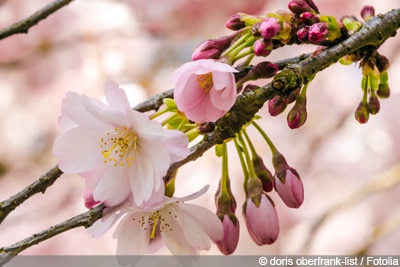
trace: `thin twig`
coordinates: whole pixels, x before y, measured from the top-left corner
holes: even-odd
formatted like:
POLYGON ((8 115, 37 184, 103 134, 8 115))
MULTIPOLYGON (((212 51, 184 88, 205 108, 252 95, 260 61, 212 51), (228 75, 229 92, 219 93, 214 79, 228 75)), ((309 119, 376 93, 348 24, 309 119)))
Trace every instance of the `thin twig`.
POLYGON ((63 172, 56 166, 51 169, 45 174, 28 186, 18 193, 6 200, 0 203, 0 224, 6 217, 9 213, 22 203, 33 195, 37 193, 44 193, 47 188, 52 185, 55 181, 63 172))
POLYGON ((1 40, 15 34, 23 33, 27 33, 30 28, 35 25, 42 20, 43 20, 56 11, 74 0, 57 0, 36 11, 35 13, 28 17, 9 26, 1 30, 0 31, 0 40, 1 40))
POLYGON ((102 217, 102 211, 106 207, 102 204, 85 212, 71 218, 59 224, 52 226, 45 230, 20 241, 10 246, 6 247, 0 249, 0 266, 1 266, 10 260, 21 252, 27 248, 37 244, 45 240, 64 232, 77 227, 83 226, 86 228, 90 227, 92 224, 102 217))

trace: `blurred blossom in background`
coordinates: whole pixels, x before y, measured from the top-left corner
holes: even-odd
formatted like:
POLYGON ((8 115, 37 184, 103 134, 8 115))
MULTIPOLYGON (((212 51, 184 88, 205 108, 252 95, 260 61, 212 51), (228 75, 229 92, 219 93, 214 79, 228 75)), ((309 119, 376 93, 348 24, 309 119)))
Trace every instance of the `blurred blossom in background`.
MULTIPOLYGON (((30 29, 28 35, 14 35, 0 42, 0 136, 2 152, 0 156, 0 201, 5 199, 21 190, 55 165, 57 160, 51 153, 51 147, 55 138, 60 132, 57 122, 62 100, 68 90, 102 99, 106 82, 111 79, 119 83, 134 105, 159 92, 172 88, 170 76, 177 67, 190 60, 192 52, 200 42, 230 33, 224 26, 226 20, 234 13, 264 14, 287 8, 287 0, 230 0, 221 5, 212 0, 138 0, 100 1, 88 0, 73 2, 30 29)), ((352 254, 361 252, 371 254, 400 254, 400 208, 397 201, 400 191, 400 122, 398 118, 400 98, 399 53, 400 37, 395 37, 386 42, 379 51, 390 59, 389 80, 392 92, 390 98, 381 101, 381 111, 370 119, 366 125, 360 125, 354 118, 354 111, 361 97, 361 72, 357 66, 336 65, 318 74, 308 89, 308 121, 299 130, 289 130, 286 121, 286 112, 276 117, 270 117, 266 108, 259 113, 264 118, 259 122, 291 165, 300 173, 305 189, 305 202, 298 210, 289 209, 275 196, 281 227, 281 235, 273 246, 256 246, 246 232, 239 212, 242 230, 236 254, 352 254)), ((81 176, 64 175, 42 195, 36 195, 14 211, 0 226, 0 247, 9 245, 84 211, 83 196, 84 185, 81 176)), ((111 231, 103 237, 94 239, 82 228, 69 231, 26 250, 23 254, 115 254, 116 240, 111 238, 111 231)), ((220 162, 211 149, 204 157, 183 167, 179 172, 176 184, 176 195, 183 195, 211 184, 209 192, 195 202, 214 210, 213 196, 220 176, 220 162)), ((337 16, 352 15, 358 16, 363 5, 374 5, 376 13, 384 13, 398 6, 396 1, 315 1, 321 12, 337 16)), ((0 2, 0 28, 5 27, 30 15, 50 1, 4 0, 0 2)), ((243 204, 242 173, 233 146, 230 146, 230 174, 233 192, 239 205, 243 204)), ((276 60, 312 51, 313 47, 292 46, 273 51, 267 59, 276 60)), ((257 134, 253 140, 265 162, 271 162, 268 147, 257 134)), ((207 254, 220 254, 215 245, 207 254)))

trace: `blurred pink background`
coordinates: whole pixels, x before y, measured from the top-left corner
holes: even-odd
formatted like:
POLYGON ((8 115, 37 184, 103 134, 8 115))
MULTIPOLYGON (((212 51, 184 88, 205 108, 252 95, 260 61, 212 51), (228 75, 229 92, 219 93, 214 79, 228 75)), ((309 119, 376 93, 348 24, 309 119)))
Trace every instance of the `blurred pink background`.
MULTIPOLYGON (((75 1, 30 30, 28 35, 16 35, 0 41, 0 137, 2 149, 0 156, 0 200, 4 200, 37 179, 56 164, 57 160, 51 153, 52 142, 60 132, 57 122, 62 99, 67 91, 82 93, 102 99, 105 81, 111 79, 119 83, 127 92, 133 104, 172 87, 170 77, 175 68, 190 60, 193 49, 202 41, 229 33, 224 27, 226 19, 236 12, 263 14, 286 8, 288 0, 225 0, 223 5, 211 0, 172 0, 160 1, 122 0, 118 1, 104 0, 100 1, 75 1)), ((361 73, 357 66, 344 66, 337 64, 318 74, 308 89, 308 119, 306 124, 298 130, 290 130, 286 123, 286 113, 272 119, 265 108, 260 113, 263 117, 260 123, 292 166, 299 171, 305 186, 305 202, 297 211, 285 207, 276 194, 272 194, 281 221, 281 233, 277 242, 270 246, 258 246, 250 240, 241 217, 241 206, 243 202, 241 168, 234 150, 230 145, 230 175, 238 206, 237 214, 241 221, 241 239, 235 254, 241 255, 262 254, 353 254, 362 251, 368 254, 400 254, 400 121, 398 117, 400 104, 400 55, 398 51, 400 38, 396 36, 383 45, 379 51, 390 58, 389 80, 392 92, 390 99, 381 100, 381 111, 370 119, 366 125, 359 125, 354 118, 354 111, 362 95, 360 88, 361 73)), ((0 247, 7 246, 86 210, 83 204, 83 181, 79 176, 64 175, 42 195, 36 195, 15 210, 0 226, 0 247)), ((101 238, 92 239, 82 227, 62 234, 24 251, 25 255, 47 255, 114 254, 116 246, 111 231, 101 238)), ((183 167, 178 175, 176 196, 184 196, 210 183, 210 191, 195 202, 205 205, 214 211, 213 197, 220 175, 221 162, 210 149, 204 157, 183 167)), ((336 15, 359 15, 362 6, 368 4, 374 5, 377 13, 384 13, 398 6, 398 2, 390 0, 379 1, 322 1, 315 0, 321 12, 336 15)), ((0 28, 4 27, 31 14, 50 1, 4 0, 0 2, 0 28)), ((313 47, 290 46, 273 52, 268 59, 276 60, 312 51, 313 47)), ((266 145, 255 131, 250 131, 264 161, 271 168, 270 155, 266 145)), ((206 254, 220 254, 214 245, 206 254)), ((161 250, 159 254, 168 254, 168 250, 161 250)))

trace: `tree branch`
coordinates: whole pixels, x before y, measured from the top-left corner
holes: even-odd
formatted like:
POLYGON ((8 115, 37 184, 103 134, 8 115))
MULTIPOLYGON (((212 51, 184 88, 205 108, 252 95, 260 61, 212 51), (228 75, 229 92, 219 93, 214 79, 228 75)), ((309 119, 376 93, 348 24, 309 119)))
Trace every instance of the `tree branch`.
MULTIPOLYGON (((318 55, 300 61, 288 62, 288 66, 275 76, 272 82, 264 86, 249 90, 244 90, 233 107, 226 115, 216 122, 214 131, 204 135, 203 140, 199 143, 191 148, 191 154, 185 159, 171 165, 166 176, 170 175, 183 165, 198 158, 206 151, 215 145, 235 136, 245 124, 250 121, 264 104, 268 100, 277 94, 283 95, 303 85, 312 76, 336 62, 343 56, 364 48, 370 46, 376 49, 390 37, 394 35, 400 26, 400 8, 391 11, 383 15, 379 15, 366 23, 361 30, 342 42, 332 47, 326 49, 318 55)), ((79 226, 83 226, 88 227, 101 217, 104 206, 101 205, 44 231, 21 241, 11 246, 0 249, 0 263, 9 260, 23 250, 39 242, 47 239, 57 234, 79 226)), ((140 111, 145 111, 158 109, 165 97, 173 97, 172 89, 156 96, 133 108, 140 111)))
POLYGON ((59 224, 52 226, 45 230, 20 241, 10 246, 6 247, 0 249, 0 266, 1 266, 10 260, 21 252, 27 248, 37 244, 40 242, 50 238, 64 232, 77 227, 83 226, 86 228, 90 227, 92 224, 102 217, 102 211, 106 207, 102 204, 67 220, 59 224))
POLYGON ((1 40, 15 34, 23 33, 27 33, 30 28, 46 18, 50 15, 74 0, 57 0, 47 5, 30 16, 7 27, 1 30, 0 31, 0 40, 1 40))
POLYGON ((376 16, 365 23, 359 31, 345 40, 331 47, 326 49, 316 56, 310 57, 298 63, 289 65, 281 72, 274 77, 272 84, 273 88, 281 95, 286 95, 297 88, 301 87, 305 83, 315 74, 335 63, 344 56, 361 49, 375 49, 375 50, 389 38, 395 35, 397 30, 400 26, 400 8, 391 11, 385 14, 376 16))
POLYGON ((47 188, 52 185, 55 181, 63 172, 56 166, 50 170, 45 174, 35 181, 30 185, 15 195, 4 201, 0 203, 0 224, 6 217, 9 213, 22 203, 33 195, 37 193, 44 193, 47 188))

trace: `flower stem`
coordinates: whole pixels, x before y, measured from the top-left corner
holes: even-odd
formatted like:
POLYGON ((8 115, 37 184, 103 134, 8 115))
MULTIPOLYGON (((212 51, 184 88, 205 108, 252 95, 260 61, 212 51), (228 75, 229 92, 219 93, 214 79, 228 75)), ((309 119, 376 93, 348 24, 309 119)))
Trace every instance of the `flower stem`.
POLYGON ((278 154, 279 152, 271 140, 262 128, 253 120, 252 122, 251 122, 256 129, 257 129, 264 139, 268 145, 273 155, 278 154))
POLYGON ((222 145, 222 169, 221 188, 221 194, 224 195, 229 195, 229 190, 228 185, 229 181, 228 170, 228 159, 227 146, 225 142, 222 145))
POLYGON ((248 172, 247 166, 245 160, 243 156, 243 150, 239 144, 236 138, 234 138, 233 141, 235 145, 235 147, 238 153, 239 159, 241 164, 244 177, 244 188, 246 188, 249 177, 249 170, 248 172))

